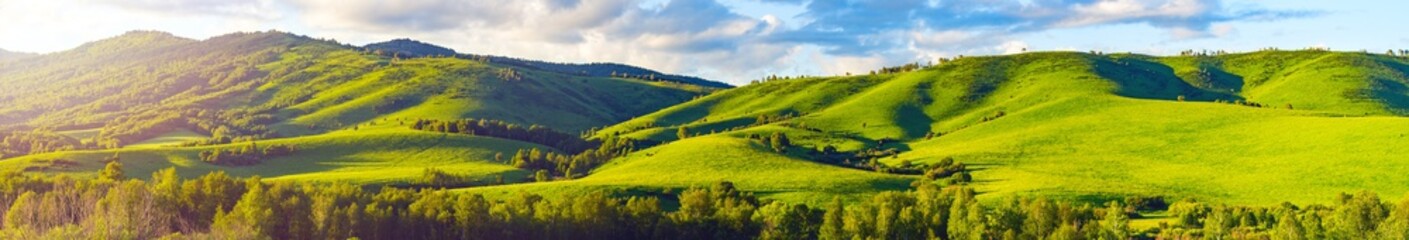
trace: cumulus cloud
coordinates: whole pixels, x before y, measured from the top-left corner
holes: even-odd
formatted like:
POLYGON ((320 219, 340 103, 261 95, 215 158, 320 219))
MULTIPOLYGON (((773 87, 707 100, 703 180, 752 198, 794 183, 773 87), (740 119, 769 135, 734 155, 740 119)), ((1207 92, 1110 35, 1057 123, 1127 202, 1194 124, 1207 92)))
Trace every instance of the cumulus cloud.
POLYGON ((1006 36, 1054 29, 1082 27, 1100 25, 1141 23, 1169 30, 1173 39, 1184 39, 1216 36, 1228 33, 1231 29, 1210 29, 1216 23, 1244 20, 1271 20, 1310 15, 1314 12, 1278 11, 1262 9, 1250 9, 1232 10, 1224 7, 1220 0, 1043 0, 1026 1, 972 0, 935 1, 919 0, 872 1, 817 0, 806 3, 807 11, 801 16, 811 21, 797 30, 778 36, 776 40, 824 46, 829 54, 846 55, 867 55, 891 50, 904 46, 916 46, 973 48, 972 41, 985 41, 992 45, 1009 41, 1006 36), (895 30, 903 30, 923 33, 908 39, 876 40, 895 30))
POLYGON ((678 73, 706 75, 712 78, 740 79, 761 74, 794 52, 791 45, 765 41, 763 37, 780 30, 783 21, 773 16, 749 17, 735 13, 730 7, 713 0, 673 0, 654 5, 635 0, 529 0, 500 2, 490 1, 422 0, 387 2, 365 2, 333 0, 295 0, 295 4, 303 13, 303 20, 314 27, 352 34, 370 32, 418 38, 449 46, 461 51, 563 61, 615 61, 678 73))
POLYGON ((316 35, 361 42, 408 37, 445 45, 463 52, 504 55, 555 61, 610 61, 740 83, 786 69, 806 74, 857 72, 876 67, 929 60, 961 54, 1011 53, 1029 47, 1021 35, 1049 30, 1121 24, 1142 24, 1166 30, 1172 40, 1218 37, 1236 32, 1228 22, 1277 20, 1316 13, 1272 10, 1246 6, 1228 7, 1219 0, 742 0, 797 8, 801 13, 787 16, 739 14, 737 1, 727 4, 722 0, 528 0, 503 1, 439 0, 364 1, 332 0, 76 0, 100 2, 125 8, 162 12, 183 12, 264 18, 274 22, 293 20, 316 35), (811 65, 810 70, 796 70, 799 65, 811 65), (286 12, 292 16, 278 17, 278 12, 286 12))

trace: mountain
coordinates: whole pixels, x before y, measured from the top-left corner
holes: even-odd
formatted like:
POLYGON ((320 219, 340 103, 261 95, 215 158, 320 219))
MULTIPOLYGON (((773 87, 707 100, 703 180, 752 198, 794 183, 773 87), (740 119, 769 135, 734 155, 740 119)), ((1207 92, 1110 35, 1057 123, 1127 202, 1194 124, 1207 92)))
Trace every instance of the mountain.
POLYGON ((0 158, 17 170, 52 163, 55 159, 79 161, 69 171, 82 171, 115 156, 133 161, 128 169, 141 176, 167 166, 180 166, 182 174, 197 175, 220 169, 237 175, 298 178, 337 179, 352 176, 379 176, 362 180, 369 183, 395 182, 420 175, 425 167, 439 166, 449 170, 495 175, 526 176, 530 173, 492 160, 493 155, 524 148, 555 149, 525 140, 479 136, 452 137, 408 128, 411 124, 424 119, 450 120, 470 118, 514 124, 513 128, 576 134, 619 122, 712 92, 718 88, 677 82, 569 74, 455 56, 406 58, 393 54, 278 31, 234 33, 197 41, 155 31, 135 31, 65 51, 37 56, 23 61, 0 64, 0 112, 0 158), (250 146, 289 145, 304 149, 284 158, 289 165, 270 164, 257 167, 234 167, 200 163, 200 152, 250 146), (423 164, 403 165, 411 155, 423 164), (353 159, 360 163, 332 169, 353 159))
POLYGON ((32 57, 38 54, 19 52, 13 52, 2 49, 0 49, 0 62, 13 60, 17 60, 32 57))
POLYGON ((823 204, 833 195, 862 196, 905 182, 860 169, 901 169, 905 166, 936 164, 950 158, 973 168, 971 185, 990 198, 1013 195, 1040 195, 1052 198, 1096 202, 1132 196, 1161 196, 1234 203, 1271 204, 1286 201, 1310 203, 1349 189, 1366 189, 1390 195, 1409 193, 1408 178, 1389 169, 1409 168, 1409 162, 1400 158, 1409 147, 1403 135, 1409 131, 1408 104, 1409 60, 1399 56, 1308 50, 1161 57, 1125 54, 1102 55, 1067 52, 1049 52, 962 58, 931 66, 906 65, 871 75, 781 79, 725 90, 597 131, 597 136, 619 136, 668 142, 619 159, 578 181, 512 185, 464 191, 483 193, 524 191, 551 194, 598 188, 671 189, 731 178, 738 187, 772 198, 823 204), (780 153, 769 148, 775 144, 755 139, 776 134, 785 135, 793 147, 780 153))
POLYGON ((634 78, 652 81, 665 81, 716 88, 729 88, 733 86, 724 83, 687 76, 667 74, 643 68, 621 64, 611 63, 590 63, 586 64, 556 63, 499 56, 468 54, 460 54, 448 48, 409 39, 398 39, 384 42, 368 44, 364 48, 374 51, 381 51, 411 57, 436 56, 457 56, 461 58, 474 59, 494 63, 572 75, 588 77, 611 77, 634 78))

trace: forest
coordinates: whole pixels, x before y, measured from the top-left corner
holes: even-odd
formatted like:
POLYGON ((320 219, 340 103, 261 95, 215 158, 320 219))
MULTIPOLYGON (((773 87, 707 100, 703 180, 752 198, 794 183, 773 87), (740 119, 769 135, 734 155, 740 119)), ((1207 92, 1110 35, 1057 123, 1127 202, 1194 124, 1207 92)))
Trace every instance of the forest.
POLYGON ((219 171, 191 179, 180 178, 172 168, 155 172, 147 182, 124 175, 121 163, 112 162, 94 178, 55 177, 11 172, 0 178, 0 216, 0 237, 11 239, 514 239, 1044 239, 1401 239, 1409 236, 1409 197, 1397 203, 1386 202, 1370 192, 1338 195, 1334 205, 1227 206, 1184 200, 1166 204, 1159 200, 1133 198, 1101 205, 1081 204, 1038 198, 1009 198, 982 205, 971 187, 920 181, 913 190, 880 193, 866 200, 847 203, 839 198, 820 207, 759 199, 727 182, 667 191, 658 196, 623 196, 618 192, 599 191, 577 196, 553 198, 521 192, 493 200, 477 194, 457 194, 441 190, 385 188, 370 190, 347 184, 318 184, 231 177, 219 171), (1152 208, 1166 208, 1176 221, 1147 229, 1132 228, 1129 222, 1152 208))

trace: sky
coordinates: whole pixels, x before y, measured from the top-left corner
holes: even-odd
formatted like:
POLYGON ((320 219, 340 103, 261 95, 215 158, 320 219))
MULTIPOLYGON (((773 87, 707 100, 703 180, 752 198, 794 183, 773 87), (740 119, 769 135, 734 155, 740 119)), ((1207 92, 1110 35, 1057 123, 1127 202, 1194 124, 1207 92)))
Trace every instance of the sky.
POLYGON ((0 49, 40 53, 61 51, 133 30, 158 30, 197 40, 238 31, 278 30, 359 45, 399 38, 410 38, 448 47, 463 53, 486 54, 561 62, 617 62, 737 84, 770 75, 839 75, 957 55, 990 55, 1052 50, 1122 52, 1167 55, 1186 50, 1251 51, 1271 47, 1286 49, 1325 47, 1337 50, 1366 50, 1409 49, 1409 33, 1400 25, 1409 21, 1409 1, 1317 0, 793 0, 415 0, 386 1, 326 0, 0 0, 0 49))

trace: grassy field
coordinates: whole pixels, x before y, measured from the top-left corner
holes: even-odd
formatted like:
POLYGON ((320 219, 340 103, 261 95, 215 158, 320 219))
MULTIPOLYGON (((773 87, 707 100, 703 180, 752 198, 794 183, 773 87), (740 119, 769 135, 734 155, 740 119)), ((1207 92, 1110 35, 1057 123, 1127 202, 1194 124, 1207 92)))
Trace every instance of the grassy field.
MULTIPOLYGON (((1409 118, 1402 118, 1407 70, 1404 59, 1372 54, 1316 51, 1267 51, 1233 55, 1156 57, 1137 55, 1093 55, 1077 53, 1041 53, 967 58, 912 72, 846 77, 810 78, 766 82, 727 90, 610 127, 600 133, 671 141, 680 126, 694 132, 725 132, 709 138, 740 138, 751 133, 786 132, 797 144, 817 148, 831 144, 843 151, 877 147, 880 140, 891 140, 883 147, 905 151, 897 157, 882 159, 882 163, 932 163, 949 156, 972 166, 977 186, 987 199, 1018 195, 1100 202, 1134 195, 1191 198, 1215 202, 1257 204, 1330 202, 1335 193, 1371 190, 1391 197, 1409 192, 1409 178, 1399 173, 1409 168, 1404 135, 1409 132, 1409 118), (751 127, 758 115, 789 114, 797 116, 783 122, 751 127), (923 138, 929 132, 938 133, 939 137, 923 138)), ((694 141, 681 141, 658 148, 688 148, 694 141)), ((730 151, 749 152, 753 149, 710 149, 712 155, 730 151)))
POLYGON ((452 174, 470 177, 487 182, 502 174, 506 181, 521 181, 531 173, 492 160, 497 152, 511 153, 519 149, 537 148, 548 149, 540 145, 494 138, 415 131, 399 127, 384 126, 354 131, 348 130, 312 136, 259 141, 255 145, 286 144, 298 148, 293 155, 266 160, 260 165, 237 167, 226 167, 201 162, 198 158, 199 151, 227 147, 240 147, 244 144, 179 148, 167 147, 137 148, 133 147, 113 150, 65 152, 34 155, 0 161, 0 167, 8 169, 23 169, 29 166, 43 166, 55 159, 73 160, 80 163, 76 168, 63 171, 78 174, 90 174, 103 166, 102 160, 115 155, 120 158, 128 175, 144 178, 154 171, 174 166, 183 177, 194 177, 215 171, 223 171, 235 176, 262 176, 270 180, 291 180, 321 182, 340 181, 358 184, 406 183, 420 177, 427 168, 435 168, 452 174))
POLYGON ((870 195, 886 190, 897 191, 907 189, 914 178, 830 166, 775 153, 761 145, 737 138, 714 136, 707 136, 688 139, 664 146, 643 150, 616 160, 585 178, 576 180, 463 189, 462 192, 479 193, 491 196, 501 196, 522 191, 555 196, 598 190, 618 190, 628 194, 676 192, 689 187, 709 187, 721 181, 731 181, 741 190, 753 192, 761 198, 815 204, 827 203, 834 197, 842 197, 850 201, 868 199, 870 195))
POLYGON ((129 145, 126 147, 137 148, 150 148, 155 147, 170 146, 190 141, 208 139, 210 136, 198 133, 185 129, 176 129, 149 139, 129 145))

